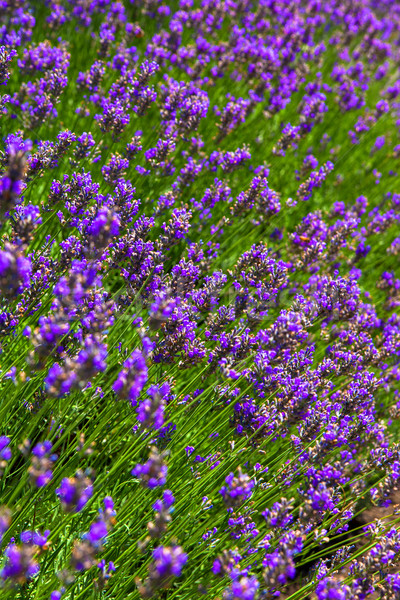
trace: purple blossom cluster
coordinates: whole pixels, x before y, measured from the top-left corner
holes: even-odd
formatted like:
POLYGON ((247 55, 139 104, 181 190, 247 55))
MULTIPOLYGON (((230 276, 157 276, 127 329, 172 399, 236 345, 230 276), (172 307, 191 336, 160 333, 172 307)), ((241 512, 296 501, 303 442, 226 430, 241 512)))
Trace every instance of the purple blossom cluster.
POLYGON ((143 0, 139 2, 114 0, 0 1, 0 305, 0 371, 2 431, 0 437, 0 589, 6 600, 16 593, 37 598, 91 597, 110 586, 109 598, 202 597, 243 600, 282 597, 328 600, 400 598, 400 531, 398 525, 400 465, 400 266, 398 163, 400 155, 400 4, 381 0, 278 1, 274 0, 143 0))

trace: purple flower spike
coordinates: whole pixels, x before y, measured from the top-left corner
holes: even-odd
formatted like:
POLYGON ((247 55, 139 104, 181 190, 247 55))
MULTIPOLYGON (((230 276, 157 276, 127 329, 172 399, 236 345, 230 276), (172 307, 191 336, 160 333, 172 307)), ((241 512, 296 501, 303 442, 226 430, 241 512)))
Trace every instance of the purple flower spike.
POLYGON ((74 477, 62 479, 60 486, 56 491, 56 493, 60 498, 63 509, 67 512, 80 512, 85 506, 93 493, 93 481, 81 471, 78 471, 74 477))
POLYGON ((147 597, 151 597, 159 589, 168 587, 173 578, 180 577, 183 568, 188 560, 188 556, 180 546, 158 546, 153 552, 153 561, 149 567, 149 576, 143 583, 139 585, 139 590, 142 596, 147 597))
POLYGON ((164 452, 160 454, 155 446, 153 447, 150 452, 149 458, 147 462, 143 464, 137 464, 132 471, 132 475, 140 480, 143 486, 151 489, 156 487, 165 485, 167 474, 167 466, 164 462, 164 460, 166 453, 164 452))
POLYGON ((122 371, 120 372, 116 381, 114 382, 113 387, 114 392, 120 397, 131 401, 132 406, 135 406, 138 398, 147 381, 148 371, 145 358, 139 350, 135 350, 128 359, 124 362, 122 371))
POLYGON ((225 481, 227 485, 222 487, 219 492, 222 496, 225 504, 228 509, 239 507, 247 500, 251 497, 255 482, 246 474, 242 472, 240 466, 238 469, 238 475, 236 478, 232 472, 227 476, 225 481))

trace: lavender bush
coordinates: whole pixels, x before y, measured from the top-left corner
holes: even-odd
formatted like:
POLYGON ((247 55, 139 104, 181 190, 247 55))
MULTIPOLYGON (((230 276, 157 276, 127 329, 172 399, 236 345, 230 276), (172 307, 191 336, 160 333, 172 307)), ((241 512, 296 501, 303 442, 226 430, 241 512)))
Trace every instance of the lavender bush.
POLYGON ((2 600, 176 599, 243 600, 279 599, 303 600, 400 599, 400 267, 400 164, 400 4, 392 0, 172 0, 0 0, 0 240, 0 595, 2 600))

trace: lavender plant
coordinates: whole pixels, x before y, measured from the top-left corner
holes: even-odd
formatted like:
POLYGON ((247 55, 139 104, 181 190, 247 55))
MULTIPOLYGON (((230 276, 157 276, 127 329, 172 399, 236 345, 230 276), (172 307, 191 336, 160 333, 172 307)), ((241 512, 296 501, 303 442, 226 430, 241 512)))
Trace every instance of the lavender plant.
POLYGON ((386 0, 171 0, 5 0, 0 3, 0 397, 0 593, 3 600, 137 600, 141 598, 233 600, 364 600, 400 598, 400 312, 400 196, 398 166, 400 155, 400 4, 386 0))

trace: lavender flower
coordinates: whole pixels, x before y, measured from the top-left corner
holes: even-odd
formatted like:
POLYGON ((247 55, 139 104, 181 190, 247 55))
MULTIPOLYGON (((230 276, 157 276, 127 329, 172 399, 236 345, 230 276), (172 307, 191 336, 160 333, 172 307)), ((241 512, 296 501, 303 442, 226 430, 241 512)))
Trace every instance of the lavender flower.
POLYGON ((129 399, 133 407, 136 406, 137 401, 147 381, 148 371, 145 358, 139 350, 135 350, 128 359, 124 362, 122 370, 113 384, 113 390, 120 398, 129 399))
POLYGON ((224 600, 254 600, 256 597, 257 591, 259 587, 259 583, 255 577, 242 577, 232 582, 231 586, 225 590, 223 596, 224 600))
POLYGON ((52 449, 52 444, 49 440, 34 446, 32 450, 31 464, 28 471, 31 481, 39 488, 45 487, 49 483, 52 478, 53 463, 57 460, 57 455, 51 453, 52 449))
POLYGON ((170 391, 169 383, 165 382, 159 386, 155 385, 149 387, 147 391, 149 398, 139 403, 137 411, 137 417, 142 426, 148 428, 150 427, 156 430, 160 429, 164 422, 165 400, 170 391))
POLYGON ((35 557, 36 557, 37 551, 33 545, 28 544, 24 544, 20 546, 16 544, 10 544, 6 549, 4 553, 6 561, 4 566, 0 574, 3 580, 9 580, 15 583, 23 584, 28 580, 35 576, 39 571, 39 565, 35 557))
POLYGON ((132 471, 133 476, 138 477, 144 487, 148 487, 151 489, 156 487, 165 485, 167 474, 167 465, 164 463, 165 453, 159 453, 156 447, 152 447, 150 452, 148 461, 143 464, 137 464, 132 471))
POLYGON ((233 472, 226 477, 225 481, 227 485, 222 487, 219 492, 222 496, 225 504, 228 509, 231 509, 239 507, 251 497, 255 482, 247 474, 243 473, 240 467, 238 469, 238 475, 236 478, 233 472))
POLYGON ((108 533, 113 527, 115 523, 115 515, 114 504, 111 497, 104 498, 104 510, 100 509, 98 517, 91 525, 88 532, 83 535, 82 541, 76 541, 73 548, 71 556, 71 565, 73 569, 79 572, 90 569, 96 562, 96 556, 102 550, 107 538, 108 533))
POLYGON ((316 593, 318 600, 346 600, 351 598, 351 592, 350 588, 339 581, 332 578, 327 578, 321 581, 320 581, 316 589, 316 593))
POLYGON ((180 546, 174 546, 168 547, 158 546, 153 552, 153 561, 149 567, 149 576, 144 582, 139 584, 139 592, 143 598, 149 598, 153 596, 157 589, 168 588, 174 577, 180 577, 182 570, 188 559, 187 555, 180 546))
POLYGON ((77 471, 76 476, 69 478, 63 478, 59 487, 56 491, 56 493, 60 498, 63 509, 67 512, 79 512, 83 509, 93 493, 93 484, 92 479, 88 477, 81 471, 77 471))
POLYGON ((10 245, 6 245, 4 250, 0 250, 0 290, 2 295, 10 299, 17 294, 21 293, 24 289, 30 286, 30 282, 32 268, 30 258, 26 258, 20 248, 10 245))

